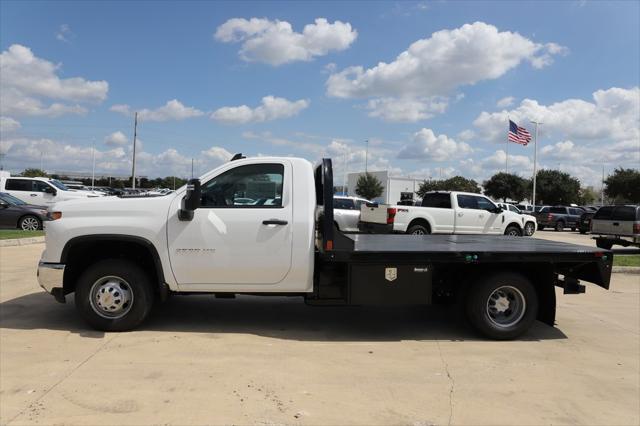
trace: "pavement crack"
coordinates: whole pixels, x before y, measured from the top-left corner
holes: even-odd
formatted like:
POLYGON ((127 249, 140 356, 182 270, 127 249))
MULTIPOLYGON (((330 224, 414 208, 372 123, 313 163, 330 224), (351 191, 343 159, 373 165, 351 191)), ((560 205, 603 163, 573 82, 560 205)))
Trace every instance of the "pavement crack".
POLYGON ((449 398, 449 413, 448 426, 452 425, 454 405, 455 389, 455 381, 448 368, 448 364, 444 358, 439 341, 437 339, 436 342, 438 349, 441 361, 445 371, 450 383, 449 398))
POLYGON ((92 353, 88 356, 80 363, 66 374, 59 380, 55 383, 41 395, 7 422, 6 424, 8 425, 16 419, 25 413, 28 409, 41 401, 45 397, 54 389, 90 360, 98 353, 116 338, 119 334, 115 334, 115 335, 106 341, 101 345, 92 353))

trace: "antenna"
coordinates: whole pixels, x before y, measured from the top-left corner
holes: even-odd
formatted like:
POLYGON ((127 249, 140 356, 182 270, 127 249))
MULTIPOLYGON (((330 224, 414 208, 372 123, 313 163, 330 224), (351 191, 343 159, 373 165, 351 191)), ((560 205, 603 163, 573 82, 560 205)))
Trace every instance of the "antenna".
POLYGON ((245 159, 246 157, 241 154, 243 153, 237 153, 229 160, 231 161, 235 161, 241 159, 245 159))

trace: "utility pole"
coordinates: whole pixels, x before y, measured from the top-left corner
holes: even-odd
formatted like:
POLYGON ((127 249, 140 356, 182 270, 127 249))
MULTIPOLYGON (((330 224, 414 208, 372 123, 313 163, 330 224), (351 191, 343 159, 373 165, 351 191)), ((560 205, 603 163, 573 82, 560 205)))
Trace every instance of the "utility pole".
POLYGON ((92 190, 95 189, 95 139, 93 139, 92 142, 92 182, 91 187, 92 185, 92 190))
POLYGON ((537 167, 537 155, 538 147, 537 149, 538 135, 538 129, 539 125, 544 124, 541 122, 531 121, 532 124, 535 124, 535 130, 534 153, 534 158, 533 181, 533 185, 532 204, 534 207, 535 212, 536 198, 536 189, 537 167))
POLYGON ((605 168, 603 164, 602 169, 602 173, 601 192, 601 205, 604 206, 604 189, 605 181, 605 168))
POLYGON ((135 189, 136 185, 136 175, 135 171, 136 155, 136 150, 137 128, 137 118, 138 114, 139 113, 135 112, 134 121, 134 127, 133 148, 132 169, 132 189, 135 189))
POLYGON ((345 146, 344 166, 343 188, 343 195, 348 195, 347 192, 347 188, 348 168, 348 164, 349 148, 345 146))
POLYGON ((40 170, 43 171, 44 171, 43 164, 43 156, 44 152, 43 149, 40 153, 40 170))
POLYGON ((191 162, 191 179, 193 179, 194 175, 194 160, 192 157, 191 162))
POLYGON ((369 172, 368 171, 368 151, 369 139, 365 140, 366 145, 365 156, 365 173, 369 172))

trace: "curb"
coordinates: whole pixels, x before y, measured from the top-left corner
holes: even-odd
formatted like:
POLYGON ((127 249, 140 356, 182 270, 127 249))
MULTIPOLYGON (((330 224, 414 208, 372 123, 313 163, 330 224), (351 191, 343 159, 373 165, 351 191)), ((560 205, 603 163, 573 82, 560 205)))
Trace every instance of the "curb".
POLYGON ((640 274, 640 267, 634 266, 613 266, 612 268, 612 272, 615 273, 638 274, 640 274))
POLYGON ((34 244, 41 243, 45 243, 45 239, 44 235, 39 237, 34 237, 24 238, 12 239, 0 240, 0 247, 18 246, 34 244))

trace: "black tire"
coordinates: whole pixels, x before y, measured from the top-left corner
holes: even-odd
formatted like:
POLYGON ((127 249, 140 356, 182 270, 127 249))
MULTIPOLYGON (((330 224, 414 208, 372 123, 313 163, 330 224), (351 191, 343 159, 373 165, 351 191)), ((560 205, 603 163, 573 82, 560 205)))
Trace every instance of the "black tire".
POLYGON ((532 236, 535 232, 535 226, 533 222, 528 222, 525 224, 525 228, 524 235, 528 236, 532 236))
POLYGON ((509 225, 505 230, 504 235, 513 236, 522 236, 523 234, 521 229, 517 226, 513 225, 509 225))
POLYGON ((415 235, 427 235, 431 233, 431 232, 429 228, 425 226, 420 224, 416 224, 407 229, 406 233, 408 234, 415 235))
POLYGON ((575 232, 576 230, 575 226, 574 228, 573 226, 571 229, 572 232, 575 232))
POLYGON ((613 245, 613 242, 610 241, 606 239, 597 238, 599 239, 596 239, 596 246, 599 248, 605 249, 610 251, 613 245))
POLYGON ((565 226, 565 222, 560 220, 561 221, 556 222, 555 226, 554 228, 556 232, 561 232, 564 230, 565 226))
POLYGON ((42 230, 42 222, 37 216, 33 215, 26 215, 21 217, 18 223, 18 228, 24 230, 42 230))
POLYGON ((138 266, 132 262, 120 259, 106 259, 97 262, 87 268, 80 276, 76 284, 75 293, 75 305, 80 314, 93 328, 103 331, 126 331, 137 327, 148 315, 153 305, 154 299, 154 293, 148 275, 138 266), (106 280, 108 276, 123 280, 128 289, 127 294, 132 295, 130 305, 124 315, 116 318, 106 317, 99 313, 100 309, 94 306, 99 302, 91 302, 92 287, 99 284, 101 280, 106 280))
POLYGON ((541 231, 545 229, 545 227, 540 225, 538 227, 538 231, 541 231))
POLYGON ((586 234, 587 232, 586 230, 580 229, 579 232, 581 234, 586 234))
MULTIPOLYGON (((486 337, 497 340, 509 340, 517 338, 528 330, 536 319, 538 314, 538 299, 536 290, 529 280, 521 274, 509 272, 490 274, 479 281, 470 285, 465 302, 465 311, 470 324, 478 331, 486 337), (525 302, 521 304, 523 311, 519 314, 514 313, 513 324, 507 322, 499 325, 500 321, 490 316, 490 298, 494 300, 493 305, 495 309, 497 299, 493 297, 501 291, 507 291, 507 295, 511 292, 525 302)), ((516 301, 510 301, 509 306, 504 314, 506 319, 511 302, 516 310, 516 301)))

